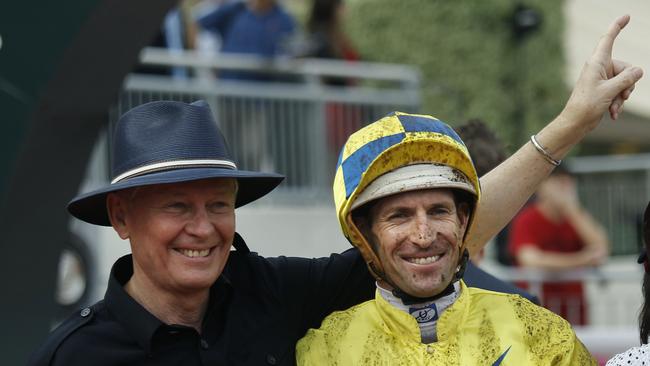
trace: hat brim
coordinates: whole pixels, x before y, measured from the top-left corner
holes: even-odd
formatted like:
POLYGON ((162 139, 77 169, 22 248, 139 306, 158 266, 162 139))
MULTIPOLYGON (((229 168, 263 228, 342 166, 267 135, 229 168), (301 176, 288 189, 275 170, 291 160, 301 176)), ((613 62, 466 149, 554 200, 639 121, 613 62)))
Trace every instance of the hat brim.
POLYGON ((81 220, 93 224, 105 226, 111 226, 106 205, 106 197, 110 193, 130 188, 162 184, 178 183, 215 178, 235 178, 238 182, 238 190, 235 207, 240 207, 256 200, 267 194, 280 184, 285 177, 279 174, 217 168, 186 168, 148 174, 123 181, 77 196, 68 203, 67 208, 70 214, 81 220))

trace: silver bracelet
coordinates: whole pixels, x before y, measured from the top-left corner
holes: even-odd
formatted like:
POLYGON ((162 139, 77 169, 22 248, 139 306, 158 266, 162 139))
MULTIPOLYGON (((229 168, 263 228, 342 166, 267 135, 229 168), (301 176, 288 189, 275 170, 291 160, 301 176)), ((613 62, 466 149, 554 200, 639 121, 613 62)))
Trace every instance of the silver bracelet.
POLYGON ((542 154, 545 159, 550 163, 555 166, 559 166, 561 164, 562 160, 555 160, 546 150, 546 149, 539 144, 536 138, 536 135, 531 135, 530 139, 533 145, 540 154, 542 154))

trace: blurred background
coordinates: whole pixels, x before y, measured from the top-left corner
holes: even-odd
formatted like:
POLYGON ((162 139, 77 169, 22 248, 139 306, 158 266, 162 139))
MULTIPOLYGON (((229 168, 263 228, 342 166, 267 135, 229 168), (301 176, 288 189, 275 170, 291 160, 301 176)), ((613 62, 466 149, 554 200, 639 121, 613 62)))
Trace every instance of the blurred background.
MULTIPOLYGON (((631 14, 632 20, 615 44, 614 56, 650 71, 650 3, 640 0, 435 1, 431 0, 250 0, 245 2, 212 0, 74 1, 56 3, 35 0, 0 4, 0 198, 3 259, 0 316, 9 329, 0 336, 0 347, 8 365, 22 364, 51 328, 74 311, 102 298, 111 264, 130 249, 111 229, 89 225, 72 219, 63 209, 72 196, 104 185, 110 178, 111 128, 122 113, 137 105, 154 100, 208 101, 241 168, 285 173, 287 180, 268 197, 237 211, 238 229, 253 250, 267 256, 324 256, 350 247, 339 231, 331 196, 331 183, 340 148, 350 133, 392 111, 431 114, 456 127, 475 117, 485 121, 511 153, 560 112, 580 69, 609 23, 618 15, 631 14)), ((581 204, 606 229, 611 253, 604 265, 559 272, 534 271, 513 267, 506 248, 507 231, 488 246, 481 267, 505 280, 527 284, 529 290, 543 298, 542 282, 583 282, 588 318, 585 325, 576 326, 577 335, 601 361, 638 343, 637 316, 641 300, 642 267, 635 262, 641 246, 641 216, 650 196, 650 83, 640 82, 619 121, 605 120, 564 162, 575 175, 581 204)))

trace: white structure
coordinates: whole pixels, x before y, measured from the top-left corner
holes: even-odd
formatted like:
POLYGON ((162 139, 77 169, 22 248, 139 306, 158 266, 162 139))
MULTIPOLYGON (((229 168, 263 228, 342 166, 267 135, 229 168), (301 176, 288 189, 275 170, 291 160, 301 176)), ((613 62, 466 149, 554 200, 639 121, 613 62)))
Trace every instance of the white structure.
MULTIPOLYGON (((645 76, 635 88, 633 97, 625 105, 625 111, 646 119, 650 117, 650 51, 648 44, 650 37, 650 2, 643 0, 566 0, 565 5, 566 28, 565 51, 567 59, 567 84, 572 85, 577 79, 584 62, 593 51, 593 47, 604 32, 606 25, 611 23, 618 15, 631 14, 631 21, 618 37, 613 52, 614 57, 642 67, 645 72, 645 76)), ((619 143, 623 142, 648 144, 650 133, 650 125, 647 120, 640 120, 624 113, 623 118, 615 123, 603 123, 587 138, 591 141, 613 141, 619 143)))

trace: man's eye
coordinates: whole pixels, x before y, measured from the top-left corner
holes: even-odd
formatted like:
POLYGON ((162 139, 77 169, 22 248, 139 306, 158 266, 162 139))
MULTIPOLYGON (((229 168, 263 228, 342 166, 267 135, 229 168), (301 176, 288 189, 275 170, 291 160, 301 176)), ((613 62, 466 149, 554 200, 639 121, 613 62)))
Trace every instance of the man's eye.
POLYGON ((400 219, 405 218, 407 215, 403 212, 397 212, 390 214, 388 217, 389 220, 400 219))
POLYGON ((215 202, 210 204, 209 207, 210 210, 215 211, 222 211, 226 209, 230 208, 231 205, 227 202, 226 202, 218 201, 220 202, 215 202))
POLYGON ((434 215, 446 215, 450 213, 450 209, 443 207, 437 207, 430 210, 430 213, 434 215))
POLYGON ((180 202, 174 202, 165 206, 166 209, 173 210, 178 210, 176 211, 182 210, 186 208, 186 206, 184 203, 180 202))

